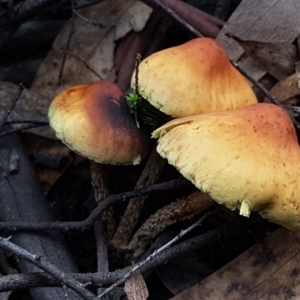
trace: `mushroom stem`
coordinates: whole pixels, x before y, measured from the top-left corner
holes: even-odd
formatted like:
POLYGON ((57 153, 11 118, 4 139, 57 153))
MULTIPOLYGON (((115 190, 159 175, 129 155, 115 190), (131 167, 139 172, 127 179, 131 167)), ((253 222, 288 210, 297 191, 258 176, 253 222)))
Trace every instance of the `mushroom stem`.
POLYGON ((246 217, 250 217, 250 215, 251 211, 249 206, 247 202, 246 201, 242 201, 240 208, 240 212, 239 210, 240 215, 246 217))
MULTIPOLYGON (((91 172, 92 184, 94 191, 94 196, 97 203, 98 204, 100 204, 109 194, 108 186, 105 172, 104 168, 102 164, 91 161, 91 172)), ((110 207, 102 213, 102 219, 105 230, 105 234, 107 239, 111 239, 114 233, 116 226, 113 214, 113 210, 112 207, 110 207)))
MULTIPOLYGON (((115 249, 119 250, 125 247, 129 241, 132 235, 134 228, 136 225, 145 202, 148 196, 142 196, 140 197, 131 199, 122 218, 113 238, 111 242, 115 249)), ((145 187, 155 183, 166 165, 166 161, 157 153, 155 148, 154 148, 137 183, 136 184, 135 189, 145 187)))

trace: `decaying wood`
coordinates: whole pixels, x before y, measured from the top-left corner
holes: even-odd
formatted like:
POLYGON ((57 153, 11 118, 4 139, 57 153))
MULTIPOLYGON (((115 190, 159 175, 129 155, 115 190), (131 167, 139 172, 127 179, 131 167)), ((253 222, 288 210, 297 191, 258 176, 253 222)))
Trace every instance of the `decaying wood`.
POLYGON ((197 191, 185 199, 181 199, 166 206, 159 210, 149 217, 143 225, 137 230, 129 244, 126 248, 133 252, 133 257, 134 259, 140 256, 149 242, 160 232, 167 228, 169 226, 184 220, 189 219, 204 211, 210 207, 215 203, 209 195, 201 192, 197 191))
POLYGON ((259 244, 255 245, 237 258, 189 290, 178 295, 172 299, 177 300, 190 299, 188 300, 204 299, 202 300, 227 299, 229 300, 238 299, 252 300, 257 299, 296 299, 300 293, 300 233, 297 231, 290 231, 282 228, 272 233, 263 241, 264 247, 259 244), (269 255, 265 252, 265 248, 269 249, 269 255))
MULTIPOLYGON (((136 225, 142 209, 146 200, 147 200, 147 196, 141 196, 143 197, 135 198, 131 199, 121 220, 113 239, 112 238, 111 244, 117 249, 121 249, 125 247, 129 241, 132 235, 135 225, 136 225)), ((155 146, 151 154, 137 183, 136 184, 135 189, 137 189, 148 186, 156 182, 166 164, 166 160, 164 160, 156 151, 155 146)))
MULTIPOLYGON (((37 222, 44 221, 54 222, 51 208, 45 199, 41 190, 37 185, 31 165, 23 151, 18 137, 14 136, 0 138, 0 170, 1 174, 0 181, 0 203, 1 207, 0 214, 0 218, 2 222, 17 221, 37 222), (10 158, 14 156, 13 160, 10 158)), ((69 272, 76 272, 78 270, 69 253, 61 234, 57 232, 53 231, 45 234, 19 232, 12 234, 12 241, 28 250, 46 258, 62 270, 69 272)), ((62 289, 44 289, 39 288, 31 290, 32 297, 37 300, 44 299, 65 299, 64 292, 62 289)), ((26 262, 21 260, 18 264, 21 271, 25 273, 28 272, 40 272, 38 268, 26 262)), ((70 292, 69 295, 73 299, 79 299, 77 295, 70 292)))

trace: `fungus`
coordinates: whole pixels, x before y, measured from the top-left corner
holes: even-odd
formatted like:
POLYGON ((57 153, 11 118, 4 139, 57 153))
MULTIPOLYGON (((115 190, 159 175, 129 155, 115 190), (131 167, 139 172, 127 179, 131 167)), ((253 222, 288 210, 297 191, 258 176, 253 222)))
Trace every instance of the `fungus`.
POLYGON ((251 211, 258 211, 262 217, 279 224, 289 229, 300 229, 300 202, 299 198, 300 190, 300 151, 294 126, 289 117, 281 108, 272 104, 261 103, 226 112, 211 113, 176 119, 164 125, 153 132, 153 137, 160 139, 157 150, 172 165, 198 188, 207 193, 217 202, 232 210, 239 209, 241 215, 248 217, 251 211))
POLYGON ((256 97, 247 81, 235 68, 230 62, 223 48, 214 40, 210 38, 196 38, 182 45, 166 49, 153 54, 142 61, 139 66, 138 71, 138 88, 136 88, 136 76, 134 72, 131 83, 132 88, 138 91, 141 97, 148 101, 143 101, 138 111, 139 117, 143 120, 145 113, 149 112, 149 108, 150 104, 161 112, 173 118, 177 118, 211 112, 215 112, 231 110, 243 107, 251 104, 258 103, 256 97), (142 107, 148 104, 145 108, 142 107))
POLYGON ((100 81, 89 85, 82 85, 69 88, 58 95, 51 104, 48 113, 50 125, 55 132, 58 138, 62 140, 66 145, 76 152, 96 162, 107 164, 138 164, 148 154, 150 145, 147 133, 142 129, 137 128, 134 121, 130 115, 125 97, 123 91, 114 83, 104 81, 100 81))

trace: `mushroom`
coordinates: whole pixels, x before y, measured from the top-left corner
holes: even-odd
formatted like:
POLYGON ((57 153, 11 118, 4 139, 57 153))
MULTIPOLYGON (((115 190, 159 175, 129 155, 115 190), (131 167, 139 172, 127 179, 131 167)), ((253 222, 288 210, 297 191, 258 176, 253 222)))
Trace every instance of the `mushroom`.
POLYGON ((57 136, 61 140, 74 151, 96 162, 107 164, 139 164, 142 159, 148 154, 150 147, 149 138, 146 132, 142 129, 138 129, 134 121, 130 115, 126 100, 123 92, 116 84, 105 81, 100 81, 87 85, 82 85, 69 88, 58 95, 51 104, 48 113, 50 125, 55 132, 57 136))
POLYGON ((138 114, 142 120, 149 109, 149 105, 143 108, 148 102, 159 111, 174 118, 189 116, 204 113, 232 110, 252 104, 257 103, 256 97, 247 81, 235 68, 230 62, 223 48, 214 40, 210 38, 196 38, 184 44, 163 50, 153 54, 142 61, 139 66, 138 71, 138 81, 134 72, 132 78, 131 85, 133 89, 137 90, 140 96, 147 101, 142 101, 138 110, 138 114))
POLYGON ((294 126, 289 117, 281 108, 272 104, 261 103, 226 112, 212 113, 176 119, 164 125, 153 132, 153 137, 160 139, 157 150, 172 165, 198 188, 207 193, 217 202, 232 210, 239 209, 241 215, 248 217, 251 211, 258 211, 262 217, 279 224, 289 229, 300 229, 300 181, 300 151, 294 126))

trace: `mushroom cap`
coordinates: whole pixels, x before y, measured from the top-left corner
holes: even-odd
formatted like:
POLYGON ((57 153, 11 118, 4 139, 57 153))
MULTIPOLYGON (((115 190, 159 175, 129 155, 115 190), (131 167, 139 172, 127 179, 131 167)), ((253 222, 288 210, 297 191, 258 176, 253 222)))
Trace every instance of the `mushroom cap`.
MULTIPOLYGON (((223 48, 214 40, 210 38, 196 38, 182 45, 166 49, 153 54, 142 61, 139 66, 138 81, 138 91, 141 96, 162 112, 175 118, 182 117, 204 113, 231 110, 243 107, 251 104, 258 103, 256 97, 249 84, 246 80, 231 64, 223 48)), ((131 86, 135 89, 135 72, 131 81, 131 86)))
POLYGON ((57 96, 55 98, 51 104, 48 113, 50 125, 55 132, 57 136, 61 140, 74 151, 94 161, 109 164, 138 164, 141 160, 148 152, 150 144, 150 139, 145 131, 138 129, 134 121, 130 115, 125 97, 123 91, 114 83, 104 81, 100 81, 89 85, 82 85, 68 88, 57 96))
POLYGON ((272 104, 255 104, 243 108, 227 112, 205 114, 173 120, 154 131, 153 136, 159 138, 159 143, 157 149, 161 156, 168 159, 169 163, 177 168, 181 174, 191 181, 196 187, 209 194, 217 202, 232 210, 239 209, 242 215, 249 216, 250 211, 258 211, 265 218, 290 229, 300 229, 300 151, 294 127, 288 115, 279 107, 272 104))

